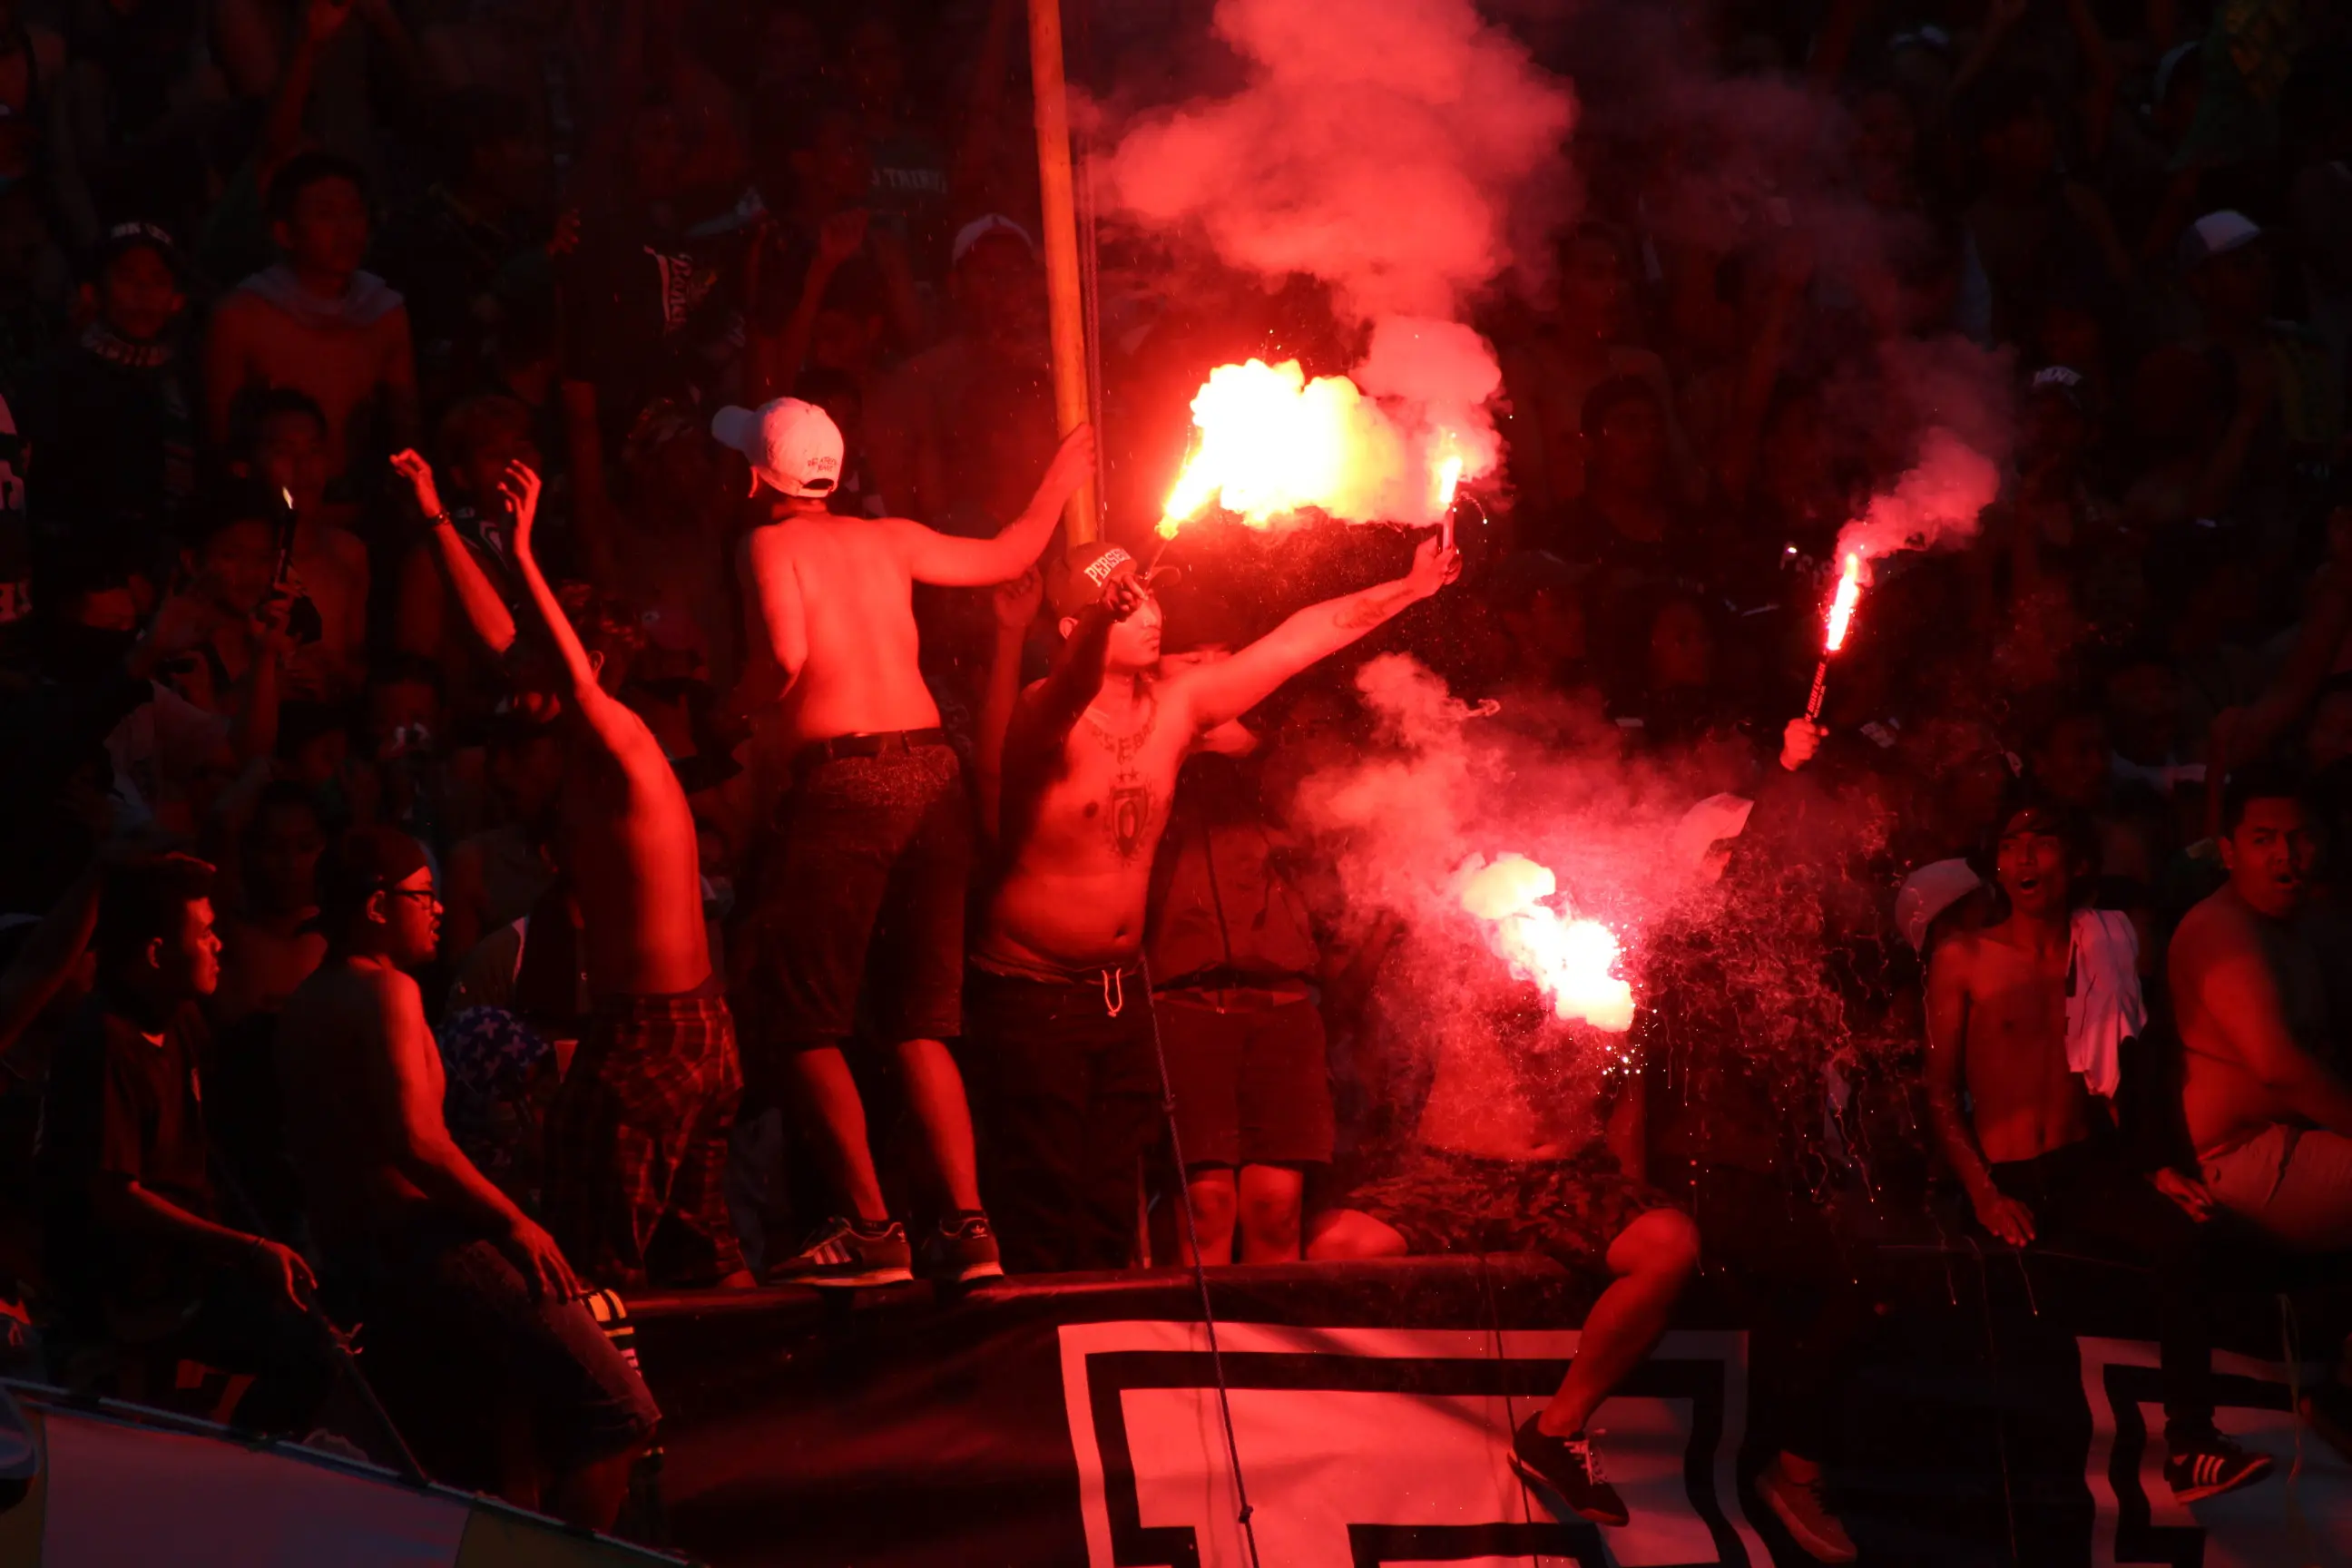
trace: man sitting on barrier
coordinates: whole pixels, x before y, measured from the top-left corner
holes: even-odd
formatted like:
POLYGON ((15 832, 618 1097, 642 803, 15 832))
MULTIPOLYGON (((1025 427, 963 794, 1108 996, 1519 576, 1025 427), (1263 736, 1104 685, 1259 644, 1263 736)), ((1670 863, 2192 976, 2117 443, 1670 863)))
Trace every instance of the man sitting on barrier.
POLYGON ((2273 1461, 2238 1447, 2212 1426, 2211 1340, 2198 1228, 2213 1202, 2200 1183, 2167 1169, 2142 1176, 2126 1157, 2113 1116, 2121 1039, 2145 1020, 2136 966, 2137 939, 2123 915, 2086 908, 2098 858, 2087 816, 2029 791, 2006 805, 1997 832, 1993 863, 2006 912, 1981 930, 1955 932, 1935 950, 1927 976, 1928 1089, 1937 1137, 1986 1231, 2019 1249, 2064 1235, 2121 1250, 2154 1271, 2167 1427, 2166 1477, 2179 1501, 2193 1502, 2261 1480, 2273 1461))
POLYGON ((1654 1346, 1699 1259, 1698 1230, 1664 1194, 1628 1173, 1641 1169, 1643 1088, 1639 1076, 1597 1075, 1582 1093, 1563 1085, 1601 1056, 1547 1016, 1536 1028, 1472 1025, 1443 1041, 1412 1148, 1400 1169, 1349 1194, 1341 1209, 1315 1222, 1307 1254, 1314 1260, 1368 1259, 1417 1253, 1538 1251, 1578 1270, 1604 1269, 1612 1279, 1587 1313, 1572 1363, 1550 1403, 1519 1425, 1514 1438, 1513 1468, 1549 1501, 1601 1525, 1624 1526, 1629 1510, 1604 1475, 1589 1426, 1595 1411, 1654 1346))
POLYGON ((451 1139, 442 1112, 446 1078, 411 971, 432 960, 441 910, 421 846, 393 828, 362 828, 351 832, 323 858, 319 879, 320 923, 330 944, 323 963, 287 1001, 277 1037, 289 1138, 331 1286, 342 1291, 366 1332, 369 1379, 436 1477, 494 1489, 508 1500, 598 1530, 611 1527, 625 1496, 628 1476, 659 1418, 650 1394, 582 1300, 584 1291, 557 1244, 474 1166, 451 1139))
MULTIPOLYGON (((2213 1200, 2276 1245, 2299 1254, 2352 1251, 2352 1086, 2328 1060, 2342 1061, 2342 1021, 2327 1016, 2327 973, 2304 913, 2311 898, 2319 847, 2315 819, 2291 775, 2252 770, 2231 776, 2225 793, 2221 847, 2230 880, 2185 917, 2169 949, 2168 978, 2185 1056, 2185 1120, 2213 1200)), ((2304 1395, 2304 1412, 2338 1447, 2352 1453, 2352 1342, 2335 1377, 2304 1395)))

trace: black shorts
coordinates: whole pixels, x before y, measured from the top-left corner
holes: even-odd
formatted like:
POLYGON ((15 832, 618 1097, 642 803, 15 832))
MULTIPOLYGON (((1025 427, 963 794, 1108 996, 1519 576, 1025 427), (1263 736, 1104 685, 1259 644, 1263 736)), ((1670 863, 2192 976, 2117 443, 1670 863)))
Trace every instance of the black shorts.
POLYGON ((1155 1002, 1185 1161, 1192 1167, 1327 1163, 1332 1156, 1335 1127, 1326 1042, 1319 1011, 1309 998, 1252 987, 1217 990, 1171 989, 1156 994, 1155 1002))
POLYGON ((334 1266, 364 1325, 362 1366, 372 1385, 434 1476, 477 1487, 495 1483, 499 1461, 494 1446, 501 1412, 527 1420, 541 1458, 552 1469, 568 1469, 631 1451, 653 1435, 660 1414, 644 1382, 583 1300, 536 1300, 520 1269, 495 1243, 469 1231, 436 1223, 403 1242, 334 1266))
POLYGON ((836 1045, 854 1033, 861 988, 866 988, 876 1037, 887 1042, 951 1038, 961 1032, 965 894, 971 851, 970 808, 954 751, 936 743, 876 756, 835 758, 804 771, 780 808, 777 836, 763 867, 756 931, 754 995, 747 1013, 765 1042, 793 1050, 836 1045))
POLYGON ((1534 1251, 1573 1268, 1603 1268, 1608 1247, 1643 1213, 1674 1206, 1664 1194, 1624 1174, 1612 1152, 1598 1142, 1563 1159, 1513 1162, 1415 1145, 1395 1173, 1358 1188, 1340 1205, 1365 1214, 1400 1232, 1413 1254, 1534 1251))
POLYGON ((1014 977, 975 967, 969 977, 969 1025, 964 1039, 967 1076, 975 1091, 982 1194, 1000 1239, 1005 1268, 1015 1273, 1124 1268, 1135 1259, 1140 1159, 1159 1128, 1160 1095, 1152 1030, 1152 1000, 1139 965, 1056 979, 1014 977))

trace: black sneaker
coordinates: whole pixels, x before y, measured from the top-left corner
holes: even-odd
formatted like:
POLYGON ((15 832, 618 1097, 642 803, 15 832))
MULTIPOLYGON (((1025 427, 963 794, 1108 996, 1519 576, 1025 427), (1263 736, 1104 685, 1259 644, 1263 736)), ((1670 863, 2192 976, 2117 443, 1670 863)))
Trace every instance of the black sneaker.
POLYGON ((2275 1464, 2270 1456, 2250 1452, 2218 1432, 2209 1432, 2171 1451, 2163 1470, 2177 1500, 2186 1505, 2223 1494, 2264 1479, 2275 1464))
POLYGON ((820 1288, 861 1288, 904 1282, 912 1279, 910 1247, 902 1226, 895 1221, 873 1226, 836 1216, 813 1234, 802 1250, 766 1273, 765 1284, 803 1284, 820 1288))
POLYGON ((963 1283, 1003 1277, 998 1245, 986 1215, 977 1211, 964 1211, 945 1221, 925 1243, 922 1249, 924 1273, 936 1281, 963 1283))
POLYGON ((1521 1479, 1550 1505, 1559 1504, 1587 1521, 1611 1527, 1622 1527, 1630 1517, 1625 1504, 1603 1476, 1601 1459, 1589 1433, 1563 1439, 1539 1431, 1537 1416, 1531 1416, 1516 1431, 1511 1464, 1521 1479))

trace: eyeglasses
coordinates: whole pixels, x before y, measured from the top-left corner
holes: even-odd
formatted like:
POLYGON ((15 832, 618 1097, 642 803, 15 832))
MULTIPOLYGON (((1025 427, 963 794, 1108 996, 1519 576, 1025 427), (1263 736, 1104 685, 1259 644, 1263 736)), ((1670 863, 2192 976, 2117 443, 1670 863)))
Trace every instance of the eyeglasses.
POLYGON ((421 889, 403 887, 393 887, 383 889, 389 895, 415 900, 429 906, 438 902, 436 891, 431 888, 421 889))

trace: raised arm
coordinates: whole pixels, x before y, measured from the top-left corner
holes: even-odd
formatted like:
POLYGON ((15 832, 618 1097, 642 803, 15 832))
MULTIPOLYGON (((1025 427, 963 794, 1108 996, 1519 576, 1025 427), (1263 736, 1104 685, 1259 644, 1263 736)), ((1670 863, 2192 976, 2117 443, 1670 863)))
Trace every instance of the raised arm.
POLYGON ((998 589, 993 595, 996 634, 992 659, 978 710, 974 748, 974 768, 982 831, 994 838, 999 829, 1004 742, 1021 692, 1021 669, 1027 631, 1035 619, 1042 599, 1042 576, 1034 568, 998 589))
POLYGON ((511 613, 481 570, 439 499, 431 468, 421 456, 411 449, 395 453, 390 461, 396 471, 412 485, 419 509, 428 520, 432 547, 467 624, 494 656, 504 656, 516 639, 516 626, 511 613))
POLYGON ((1202 731, 1241 716, 1296 674, 1353 642, 1415 603, 1433 595, 1459 574, 1462 557, 1433 534, 1417 548, 1411 570, 1399 579, 1307 607, 1229 658, 1196 666, 1173 681, 1184 693, 1193 725, 1202 731))
POLYGON ((602 689, 597 664, 587 652, 536 561, 532 529, 541 484, 538 475, 524 463, 509 463, 500 488, 514 511, 513 557, 526 591, 525 605, 539 632, 557 654, 568 676, 570 702, 578 715, 617 756, 651 742, 650 732, 634 711, 602 689))
POLYGON ((965 587, 987 586, 1011 580, 1032 565, 1042 552, 1068 499, 1093 470, 1096 458, 1095 438, 1090 426, 1080 425, 1066 436, 1026 509, 1013 521, 990 540, 970 540, 945 535, 914 522, 897 521, 894 538, 912 578, 940 586, 965 587))
POLYGON ((1056 772, 1070 733, 1102 688, 1112 627, 1141 605, 1142 590, 1131 577, 1114 577, 1104 585, 1104 599, 1080 612, 1047 677, 1016 703, 1003 744, 999 769, 997 839, 1008 856, 1019 847, 1032 823, 1044 783, 1056 772))

